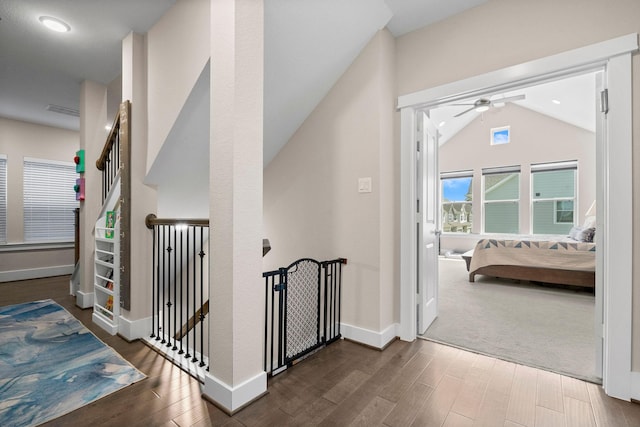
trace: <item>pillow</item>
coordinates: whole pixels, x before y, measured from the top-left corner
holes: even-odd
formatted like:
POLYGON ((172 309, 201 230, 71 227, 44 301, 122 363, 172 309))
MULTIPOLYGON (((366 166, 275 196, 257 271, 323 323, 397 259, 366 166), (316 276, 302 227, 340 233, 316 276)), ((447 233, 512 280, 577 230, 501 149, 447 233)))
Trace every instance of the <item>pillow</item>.
POLYGON ((570 231, 569 233, 569 237, 574 240, 578 240, 579 242, 579 236, 581 232, 582 234, 583 228, 584 227, 577 226, 573 226, 570 231))
POLYGON ((579 240, 582 242, 593 242, 594 240, 595 232, 595 228, 591 227, 592 228, 587 228, 583 229, 579 236, 579 240))
POLYGON ((583 225, 583 228, 586 229, 591 228, 595 228, 596 224, 596 217, 594 216, 587 216, 583 225))
POLYGON ((594 237, 595 233, 595 228, 591 227, 590 228, 586 228, 578 226, 575 226, 570 229, 569 237, 576 241, 585 242, 593 242, 594 237))

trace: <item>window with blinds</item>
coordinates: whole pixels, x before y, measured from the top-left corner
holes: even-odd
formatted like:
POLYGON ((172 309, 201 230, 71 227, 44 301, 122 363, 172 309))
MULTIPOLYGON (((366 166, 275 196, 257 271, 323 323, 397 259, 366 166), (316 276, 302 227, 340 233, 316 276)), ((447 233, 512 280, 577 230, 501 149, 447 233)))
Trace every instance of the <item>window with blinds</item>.
POLYGON ((0 155, 0 244, 3 244, 7 242, 7 173, 7 157, 4 155, 0 155))
POLYGON ((25 158, 24 163, 24 242, 74 241, 74 209, 78 207, 78 203, 75 198, 74 186, 76 178, 75 165, 71 163, 37 159, 25 158))

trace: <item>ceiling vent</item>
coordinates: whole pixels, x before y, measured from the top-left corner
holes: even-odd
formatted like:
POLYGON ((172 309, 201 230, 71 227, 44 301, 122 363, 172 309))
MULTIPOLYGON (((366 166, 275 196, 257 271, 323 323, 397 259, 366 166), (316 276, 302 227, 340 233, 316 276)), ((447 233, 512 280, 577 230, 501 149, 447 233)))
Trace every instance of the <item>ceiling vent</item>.
POLYGON ((79 110, 66 107, 53 104, 48 104, 45 108, 46 110, 58 113, 76 117, 79 117, 79 110))

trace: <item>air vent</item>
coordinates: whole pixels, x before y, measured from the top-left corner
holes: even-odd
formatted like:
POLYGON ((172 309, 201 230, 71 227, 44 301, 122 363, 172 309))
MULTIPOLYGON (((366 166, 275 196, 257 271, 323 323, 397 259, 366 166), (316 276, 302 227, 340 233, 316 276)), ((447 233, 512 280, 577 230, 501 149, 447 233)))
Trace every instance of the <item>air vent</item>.
POLYGON ((45 108, 46 110, 58 113, 76 117, 79 117, 79 110, 66 107, 53 104, 48 104, 45 108))

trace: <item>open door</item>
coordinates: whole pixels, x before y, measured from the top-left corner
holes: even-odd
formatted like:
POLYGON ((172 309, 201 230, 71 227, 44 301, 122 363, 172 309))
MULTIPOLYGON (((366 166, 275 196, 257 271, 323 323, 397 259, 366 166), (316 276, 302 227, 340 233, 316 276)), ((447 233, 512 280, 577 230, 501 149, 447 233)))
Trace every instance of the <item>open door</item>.
POLYGON ((425 112, 417 112, 416 177, 417 213, 416 217, 417 273, 417 334, 423 334, 435 319, 438 313, 438 277, 439 235, 440 237, 438 207, 439 190, 438 179, 438 136, 436 127, 432 124, 425 112))
MULTIPOLYGON (((596 186, 596 212, 590 211, 588 215, 596 215, 596 230, 603 230, 604 206, 604 187, 603 182, 607 165, 605 156, 606 122, 606 117, 608 110, 608 94, 605 88, 605 71, 601 71, 596 74, 596 98, 600 101, 596 103, 596 172, 598 184, 596 186)), ((603 303, 604 291, 603 268, 604 264, 603 255, 604 251, 597 249, 596 254, 595 291, 595 309, 594 314, 596 342, 595 355, 595 376, 603 378, 604 332, 604 307, 603 303)), ((597 233, 595 237, 596 248, 604 248, 602 233, 597 233)))

